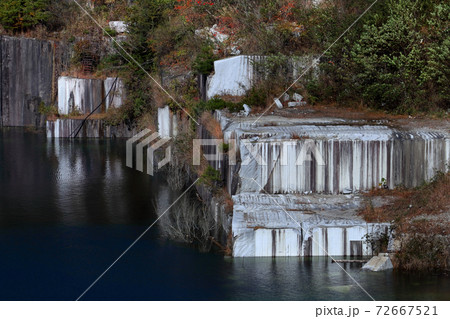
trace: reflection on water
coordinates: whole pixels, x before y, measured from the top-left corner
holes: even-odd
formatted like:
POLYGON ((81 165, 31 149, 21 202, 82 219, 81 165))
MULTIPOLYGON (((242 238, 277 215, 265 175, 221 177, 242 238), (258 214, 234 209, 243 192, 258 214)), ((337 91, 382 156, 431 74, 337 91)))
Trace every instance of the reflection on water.
MULTIPOLYGON (((74 300, 108 267, 156 218, 154 206, 168 207, 178 194, 172 193, 161 177, 150 177, 125 166, 124 140, 111 141, 91 140, 79 141, 47 140, 43 134, 32 133, 17 129, 2 129, 0 133, 0 260, 0 300, 74 300)), ((233 259, 210 253, 201 253, 192 248, 168 242, 160 238, 157 227, 149 231, 84 297, 96 300, 370 300, 346 273, 326 258, 263 258, 233 259)), ((377 300, 449 300, 450 280, 442 275, 421 277, 389 272, 378 273, 362 272, 357 265, 344 265, 345 269, 377 300)))
POLYGON ((42 134, 24 133, 17 129, 5 129, 1 132, 0 157, 0 196, 2 213, 0 219, 0 224, 21 224, 54 223, 69 225, 98 224, 112 223, 119 224, 149 221, 153 217, 152 196, 161 190, 156 179, 150 180, 148 176, 124 167, 125 154, 121 143, 108 141, 92 140, 85 141, 47 140, 42 134))
POLYGON ((330 262, 330 258, 318 257, 307 258, 237 258, 232 260, 233 270, 233 279, 240 293, 236 299, 255 300, 263 299, 272 300, 370 300, 369 296, 364 293, 351 278, 352 277, 371 295, 377 300, 446 300, 450 298, 449 281, 448 277, 434 276, 421 277, 395 273, 391 271, 378 273, 364 271, 356 264, 342 264, 347 274, 337 265, 330 262), (247 289, 254 286, 253 290, 247 289))

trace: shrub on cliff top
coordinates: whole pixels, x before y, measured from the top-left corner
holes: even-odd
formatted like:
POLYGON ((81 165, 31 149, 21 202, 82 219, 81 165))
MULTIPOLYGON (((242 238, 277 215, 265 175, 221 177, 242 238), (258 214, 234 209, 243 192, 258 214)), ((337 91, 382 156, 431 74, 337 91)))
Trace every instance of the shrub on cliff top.
POLYGON ((155 30, 167 17, 166 11, 172 9, 175 2, 172 0, 136 0, 130 8, 129 11, 129 15, 127 19, 130 45, 129 49, 134 58, 139 62, 150 66, 153 62, 155 52, 152 48, 151 40, 151 35, 155 30))
POLYGON ((381 109, 403 113, 418 111, 427 111, 433 108, 446 108, 450 100, 450 93, 448 82, 450 75, 450 66, 447 58, 450 53, 449 26, 450 5, 448 1, 438 0, 390 0, 378 4, 371 10, 371 14, 363 18, 362 29, 358 34, 352 29, 341 42, 337 43, 329 53, 329 58, 322 66, 330 81, 323 86, 331 85, 337 98, 343 100, 351 100, 360 96, 365 104, 381 109))
POLYGON ((218 185, 222 180, 220 174, 220 172, 212 167, 213 166, 208 166, 201 176, 200 178, 200 182, 210 187, 214 187, 218 185))
POLYGON ((0 23, 6 30, 23 31, 29 29, 39 24, 45 23, 49 19, 50 15, 49 11, 47 9, 49 4, 49 0, 2 0, 0 3, 0 23))

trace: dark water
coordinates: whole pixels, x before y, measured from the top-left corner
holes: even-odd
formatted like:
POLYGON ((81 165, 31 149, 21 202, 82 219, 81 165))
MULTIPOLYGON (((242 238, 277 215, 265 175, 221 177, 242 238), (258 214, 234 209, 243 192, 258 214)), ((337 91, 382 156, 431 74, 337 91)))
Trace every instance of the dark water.
MULTIPOLYGON (((171 193, 161 177, 152 177, 125 167, 124 141, 49 141, 40 133, 27 132, 20 129, 2 129, 0 133, 0 300, 74 300, 157 218, 154 202, 167 207, 177 194, 171 193)), ((201 253, 192 248, 172 243, 161 238, 156 225, 84 296, 83 300, 369 300, 368 296, 335 264, 331 264, 328 258, 262 258, 232 259, 211 253, 201 253)), ((345 265, 346 269, 376 300, 450 300, 450 279, 443 276, 413 276, 390 272, 379 273, 361 272, 357 265, 345 265)))

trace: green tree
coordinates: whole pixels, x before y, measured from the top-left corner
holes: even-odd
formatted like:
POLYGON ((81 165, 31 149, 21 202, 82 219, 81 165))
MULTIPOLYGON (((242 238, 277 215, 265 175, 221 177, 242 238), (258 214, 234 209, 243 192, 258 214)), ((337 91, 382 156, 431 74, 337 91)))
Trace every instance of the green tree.
POLYGON ((214 62, 217 58, 214 56, 212 47, 208 46, 202 46, 201 51, 197 56, 194 61, 192 67, 195 72, 199 74, 210 74, 214 69, 214 62))
POLYGON ((334 47, 330 60, 322 66, 328 74, 334 87, 333 94, 346 100, 359 97, 367 104, 377 108, 404 113, 418 111, 427 111, 432 108, 445 107, 450 101, 450 96, 448 84, 450 73, 450 67, 448 58, 450 51, 449 28, 450 6, 449 2, 438 0, 390 0, 375 9, 370 17, 365 20, 361 31, 357 34, 353 33, 346 37, 340 46, 334 47))
POLYGON ((135 59, 141 63, 152 66, 154 55, 154 51, 152 48, 151 35, 155 30, 167 17, 167 11, 173 9, 175 1, 171 0, 136 0, 133 4, 130 9, 128 20, 128 28, 130 39, 130 48, 135 59))
POLYGON ((18 30, 23 31, 33 27, 41 23, 45 23, 48 19, 50 15, 47 9, 49 4, 49 0, 2 0, 0 3, 0 24, 6 29, 18 31, 18 30))

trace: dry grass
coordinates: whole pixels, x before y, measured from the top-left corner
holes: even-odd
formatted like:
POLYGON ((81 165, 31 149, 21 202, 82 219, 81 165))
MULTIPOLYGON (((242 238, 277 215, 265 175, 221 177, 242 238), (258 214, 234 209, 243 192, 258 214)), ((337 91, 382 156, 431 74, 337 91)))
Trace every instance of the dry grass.
POLYGON ((231 213, 233 212, 233 208, 234 204, 231 196, 226 190, 225 188, 223 193, 224 195, 224 201, 226 212, 230 212, 231 213))
MULTIPOLYGON (((65 71, 61 72, 61 76, 65 76, 70 77, 84 79, 98 79, 105 80, 107 76, 98 72, 91 73, 87 73, 82 71, 80 66, 72 66, 70 69, 65 71)), ((116 76, 112 73, 109 73, 108 76, 112 77, 116 76)))
POLYGON ((293 133, 291 137, 291 139, 300 140, 306 140, 311 138, 307 135, 298 135, 297 133, 293 133))
POLYGON ((142 130, 146 128, 151 130, 153 132, 157 132, 158 130, 156 124, 155 126, 155 122, 154 117, 152 113, 146 112, 148 113, 144 113, 138 120, 137 126, 138 130, 142 130))
MULTIPOLYGON (((376 124, 385 124, 389 123, 390 126, 410 128, 432 127, 437 129, 448 130, 450 123, 450 114, 444 114, 439 118, 433 113, 425 114, 425 113, 412 116, 390 114, 383 111, 370 109, 360 104, 353 104, 346 107, 338 106, 335 104, 319 104, 313 106, 309 105, 305 107, 278 109, 274 106, 265 114, 269 116, 273 111, 275 115, 282 116, 288 118, 338 118, 352 120, 361 120, 376 124)), ((252 108, 252 114, 257 115, 265 111, 265 108, 260 109, 252 108)))
POLYGON ((242 98, 242 96, 225 95, 221 95, 220 98, 225 101, 234 103, 238 103, 241 102, 242 98))
POLYGON ((223 133, 222 131, 219 123, 213 116, 210 112, 204 112, 201 116, 201 120, 200 118, 201 123, 215 139, 222 139, 223 137, 223 133))
POLYGON ((167 106, 168 98, 167 94, 160 89, 157 85, 153 85, 151 86, 152 94, 152 99, 154 103, 154 106, 160 108, 165 106, 166 104, 167 106))
MULTIPOLYGON (((107 117, 107 113, 95 113, 90 116, 89 119, 96 120, 101 120, 106 118, 107 117)), ((62 118, 73 119, 81 119, 79 120, 85 119, 88 114, 82 114, 80 115, 70 115, 62 117, 62 118)))
MULTIPOLYGON (((360 104, 354 104, 347 107, 339 106, 336 104, 333 103, 329 104, 323 104, 309 105, 306 107, 299 107, 299 113, 286 113, 285 117, 298 118, 308 118, 325 117, 351 119, 358 120, 356 119, 377 121, 384 120, 389 120, 408 119, 408 115, 394 115, 378 110, 372 110, 360 104), (303 110, 306 110, 310 112, 300 112, 303 110)), ((274 105, 273 109, 276 112, 283 112, 286 110, 278 110, 274 105)))
POLYGON ((368 193, 368 197, 377 196, 394 196, 395 200, 391 204, 376 208, 369 205, 359 213, 367 222, 385 222, 395 220, 404 220, 423 215, 436 215, 448 212, 450 208, 450 195, 450 172, 448 173, 438 173, 433 181, 421 187, 413 189, 398 188, 393 190, 381 189, 375 189, 368 193))
POLYGON ((438 173, 433 181, 421 187, 413 189, 399 189, 391 190, 379 189, 371 191, 368 195, 368 204, 360 213, 367 222, 391 222, 399 246, 393 259, 394 268, 413 271, 443 271, 448 270, 450 255, 449 245, 450 241, 450 225, 449 221, 450 205, 450 172, 446 173, 438 173), (380 207, 373 207, 370 200, 371 196, 394 196, 393 203, 380 207))

